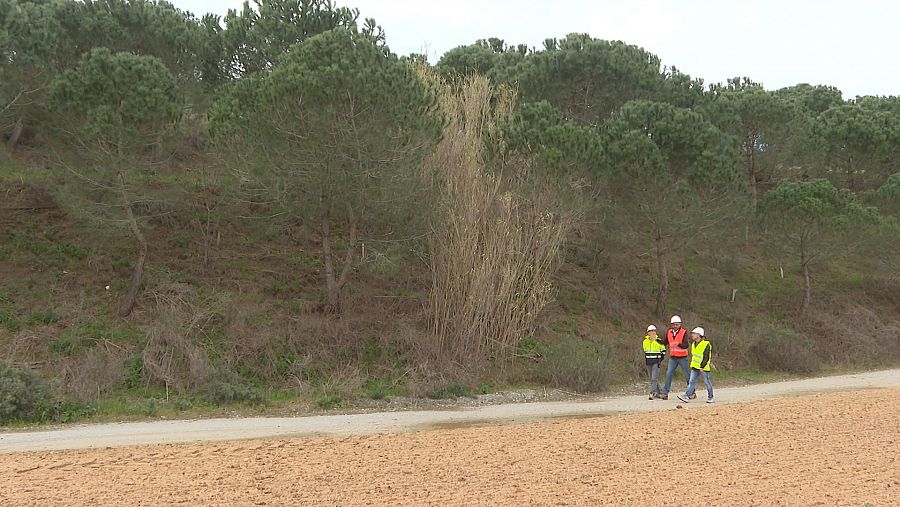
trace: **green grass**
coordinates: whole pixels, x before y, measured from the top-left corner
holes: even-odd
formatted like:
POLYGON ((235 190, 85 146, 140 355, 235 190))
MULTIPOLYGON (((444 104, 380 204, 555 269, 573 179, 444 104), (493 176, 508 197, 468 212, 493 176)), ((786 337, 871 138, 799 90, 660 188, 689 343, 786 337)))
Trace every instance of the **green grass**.
POLYGON ((139 343, 145 336, 141 331, 127 324, 111 322, 89 317, 84 317, 74 324, 62 330, 56 338, 50 342, 50 347, 53 352, 63 356, 69 356, 80 350, 89 349, 99 343, 107 341, 115 344, 132 343, 139 343))
POLYGON ((59 317, 52 308, 42 311, 36 311, 31 313, 27 320, 27 325, 31 327, 41 324, 48 325, 58 321, 59 317))
POLYGON ((364 385, 364 391, 366 396, 373 400, 377 400, 388 399, 395 396, 400 396, 403 392, 402 387, 389 378, 375 378, 373 379, 369 379, 364 385))
POLYGON ((556 299, 565 312, 571 315, 583 315, 590 301, 590 296, 586 291, 566 289, 560 289, 556 299))
POLYGON ((428 392, 425 394, 428 398, 436 400, 441 399, 454 399, 464 397, 474 398, 473 390, 464 384, 460 383, 452 383, 428 392))
POLYGON ((328 392, 317 395, 314 400, 318 407, 324 410, 330 410, 328 409, 338 408, 344 404, 345 400, 341 394, 333 392, 328 392))
POLYGON ((15 333, 22 329, 21 322, 18 318, 13 312, 8 309, 0 310, 0 325, 8 331, 12 333, 15 333))
POLYGON ((36 259, 44 266, 62 270, 69 267, 72 263, 85 260, 88 256, 88 252, 85 247, 64 241, 58 241, 50 230, 39 231, 35 224, 28 224, 21 229, 8 231, 1 239, 7 250, 4 256, 12 260, 14 254, 25 259, 36 259))

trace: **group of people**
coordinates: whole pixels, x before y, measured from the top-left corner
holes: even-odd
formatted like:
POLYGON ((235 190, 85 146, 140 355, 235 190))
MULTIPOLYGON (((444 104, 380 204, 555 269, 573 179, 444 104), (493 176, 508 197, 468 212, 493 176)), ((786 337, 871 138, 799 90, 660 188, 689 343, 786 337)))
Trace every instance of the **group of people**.
POLYGON ((714 403, 714 395, 711 377, 712 344, 705 338, 705 330, 701 327, 695 327, 689 334, 683 326, 681 318, 677 314, 670 319, 670 324, 663 337, 658 336, 656 325, 649 325, 643 341, 643 348, 647 372, 650 379, 650 388, 649 399, 667 400, 676 369, 680 368, 686 383, 686 391, 684 395, 677 395, 678 399, 685 403, 697 398, 695 391, 698 379, 702 378, 707 388, 707 403, 714 403), (663 389, 659 389, 659 376, 662 362, 668 354, 669 359, 663 389))

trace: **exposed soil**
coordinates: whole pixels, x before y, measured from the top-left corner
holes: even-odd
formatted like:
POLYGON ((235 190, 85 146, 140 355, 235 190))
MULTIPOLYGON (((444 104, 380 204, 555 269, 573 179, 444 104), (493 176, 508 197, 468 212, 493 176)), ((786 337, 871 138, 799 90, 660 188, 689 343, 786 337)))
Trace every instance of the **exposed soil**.
POLYGON ((877 389, 812 395, 663 412, 560 420, 538 423, 334 438, 302 438, 6 454, 0 455, 0 505, 152 505, 185 503, 190 505, 535 504, 568 504, 663 505, 698 503, 713 505, 889 505, 900 495, 900 389, 877 389), (666 431, 674 427, 674 439, 666 431))

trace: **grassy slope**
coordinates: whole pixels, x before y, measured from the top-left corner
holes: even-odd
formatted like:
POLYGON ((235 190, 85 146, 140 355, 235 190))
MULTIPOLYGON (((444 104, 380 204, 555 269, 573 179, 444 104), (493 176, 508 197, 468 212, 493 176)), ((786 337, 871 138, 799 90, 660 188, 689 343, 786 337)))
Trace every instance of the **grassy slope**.
MULTIPOLYGON (((578 239, 568 251, 557 278, 557 299, 547 310, 536 335, 523 338, 521 357, 511 366, 470 372, 427 362, 415 343, 426 331, 427 270, 423 264, 375 244, 351 284, 347 318, 339 321, 320 315, 322 269, 317 238, 298 225, 271 226, 254 219, 233 218, 222 224, 208 263, 202 260, 201 222, 185 206, 174 205, 150 220, 147 235, 151 245, 145 290, 135 315, 123 321, 113 317, 116 304, 125 292, 133 248, 125 231, 76 219, 62 209, 3 209, 0 229, 0 356, 18 365, 36 367, 68 398, 90 400, 102 413, 144 416, 162 413, 212 410, 216 402, 270 400, 330 408, 354 397, 380 398, 400 394, 461 394, 472 388, 485 391, 505 386, 550 382, 584 390, 637 380, 642 369, 638 342, 647 323, 664 324, 654 319, 654 260, 649 256, 624 256, 622 246, 607 238, 601 245, 578 239), (190 375, 185 365, 168 384, 148 373, 141 355, 150 338, 185 323, 160 312, 160 303, 174 287, 186 288, 192 309, 211 307, 200 331, 189 331, 187 340, 203 350, 203 375, 190 375)), ((716 363, 723 377, 754 378, 766 361, 751 354, 755 343, 774 335, 790 341, 803 340, 803 349, 822 348, 835 337, 853 357, 837 359, 828 351, 815 360, 832 368, 886 364, 899 358, 878 353, 885 341, 900 349, 900 289, 880 279, 878 272, 844 264, 817 275, 815 312, 801 319, 794 313, 800 285, 789 265, 782 280, 778 268, 751 245, 740 249, 686 248, 683 259, 672 263, 670 311, 682 314, 688 325, 704 324, 717 346, 716 363), (855 341, 854 329, 866 335, 855 341)), ((1 187, 14 207, 59 184, 49 173, 25 167, 22 161, 5 161, 1 187)), ((186 186, 173 177, 172 187, 186 186)))

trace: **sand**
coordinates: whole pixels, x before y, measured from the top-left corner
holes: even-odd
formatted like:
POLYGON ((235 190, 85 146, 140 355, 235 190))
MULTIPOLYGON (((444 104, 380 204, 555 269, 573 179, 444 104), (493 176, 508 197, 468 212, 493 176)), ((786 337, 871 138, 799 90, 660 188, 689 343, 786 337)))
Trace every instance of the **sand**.
POLYGON ((660 505, 895 505, 900 495, 900 389, 847 391, 652 413, 567 419, 531 424, 451 428, 410 433, 328 438, 277 439, 0 454, 0 505, 395 505, 399 504, 660 505))

